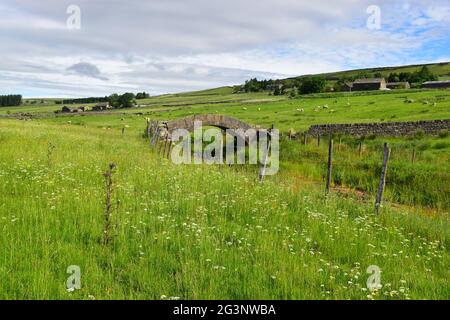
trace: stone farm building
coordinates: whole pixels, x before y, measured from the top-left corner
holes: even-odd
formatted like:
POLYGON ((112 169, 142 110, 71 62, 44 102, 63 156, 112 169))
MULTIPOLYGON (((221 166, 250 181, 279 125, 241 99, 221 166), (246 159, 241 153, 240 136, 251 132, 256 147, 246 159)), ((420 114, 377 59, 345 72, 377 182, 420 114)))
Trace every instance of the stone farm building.
POLYGON ((428 81, 423 83, 422 88, 438 89, 443 88, 450 88, 450 80, 445 80, 447 81, 428 81))
POLYGON ((92 107, 92 110, 95 111, 101 111, 109 109, 111 109, 111 107, 109 103, 110 102, 101 102, 92 107))
POLYGON ((389 82, 391 83, 387 83, 386 86, 389 89, 409 89, 411 87, 409 82, 389 82))
POLYGON ((74 113, 87 111, 90 109, 87 107, 83 106, 75 107, 71 107, 63 106, 61 110, 61 112, 66 113, 74 113))
POLYGON ((62 106, 61 112, 68 113, 81 112, 85 111, 85 107, 72 107, 64 106, 63 108, 62 106))
POLYGON ((353 82, 353 84, 352 91, 359 91, 380 90, 386 90, 386 82, 384 78, 369 78, 365 79, 358 79, 353 82))

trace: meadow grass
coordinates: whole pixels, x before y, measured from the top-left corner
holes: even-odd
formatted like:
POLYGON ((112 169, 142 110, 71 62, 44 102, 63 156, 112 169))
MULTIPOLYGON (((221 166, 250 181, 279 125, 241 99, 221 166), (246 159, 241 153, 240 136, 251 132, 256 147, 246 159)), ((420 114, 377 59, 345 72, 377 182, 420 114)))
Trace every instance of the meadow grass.
MULTIPOLYGON (((445 212, 450 211, 450 138, 446 136, 441 137, 435 136, 400 138, 378 137, 371 137, 364 139, 345 136, 334 136, 332 182, 335 187, 347 187, 363 191, 370 197, 376 195, 380 178, 383 155, 383 143, 387 142, 391 151, 387 177, 385 199, 397 203, 432 208, 445 212), (361 142, 361 153, 358 147, 361 142), (415 155, 413 160, 413 151, 415 155)), ((280 158, 282 167, 287 172, 322 183, 325 179, 327 171, 328 149, 329 137, 322 137, 320 146, 317 145, 317 139, 313 137, 307 137, 307 145, 303 145, 303 136, 289 142, 286 138, 282 142, 280 158)))
POLYGON ((118 128, 128 121, 111 118, 111 130, 97 125, 101 120, 86 118, 86 124, 78 125, 53 119, 36 121, 0 120, 0 241, 2 248, 0 255, 0 298, 13 299, 336 299, 449 299, 450 295, 448 276, 449 251, 448 213, 431 216, 423 216, 387 205, 378 216, 373 214, 373 203, 333 194, 325 199, 322 186, 304 184, 296 185, 279 175, 258 183, 254 170, 209 166, 177 166, 155 154, 141 136, 143 128, 130 121, 129 129, 123 137, 118 128), (111 244, 103 245, 105 179, 103 175, 110 163, 115 163, 113 202, 117 207, 112 216, 113 236, 111 244), (371 295, 366 287, 368 265, 378 265, 382 271, 382 289, 371 295), (66 291, 66 268, 71 265, 81 266, 82 288, 73 292, 66 291))
POLYGON ((314 124, 340 123, 410 121, 445 119, 450 119, 450 90, 404 90, 385 92, 370 92, 336 93, 300 96, 294 99, 289 99, 285 96, 269 96, 267 92, 236 94, 232 94, 232 88, 222 88, 203 92, 159 96, 141 100, 137 100, 139 104, 148 105, 139 108, 121 109, 106 112, 101 116, 90 115, 89 113, 54 118, 51 112, 61 109, 60 105, 35 106, 5 107, 0 109, 0 114, 26 112, 32 113, 49 112, 50 121, 60 122, 75 121, 95 123, 99 126, 109 126, 120 125, 122 117, 135 124, 142 119, 142 115, 154 119, 165 120, 190 116, 196 114, 222 114, 231 116, 255 125, 269 127, 273 124, 282 131, 286 132, 291 128, 297 131, 304 131, 314 124))

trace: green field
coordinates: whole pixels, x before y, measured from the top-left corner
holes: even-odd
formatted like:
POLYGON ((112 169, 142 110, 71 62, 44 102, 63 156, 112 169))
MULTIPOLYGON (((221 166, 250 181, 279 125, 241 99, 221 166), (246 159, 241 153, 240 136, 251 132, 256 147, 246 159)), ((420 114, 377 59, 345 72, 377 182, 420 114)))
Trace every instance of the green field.
MULTIPOLYGON (((76 115, 77 122, 88 123, 109 127, 120 126, 122 117, 118 118, 117 113, 123 114, 138 121, 129 120, 136 125, 141 125, 139 121, 144 116, 156 119, 172 119, 197 114, 215 113, 229 115, 255 125, 269 126, 273 124, 282 131, 287 131, 292 128, 298 131, 306 130, 311 124, 370 122, 430 120, 437 119, 448 119, 450 115, 450 90, 405 90, 385 92, 341 93, 322 94, 301 96, 294 99, 289 99, 284 96, 279 97, 271 96, 264 92, 258 93, 232 94, 232 88, 226 87, 218 89, 192 93, 158 96, 147 99, 138 100, 139 108, 123 109, 118 109, 104 114, 100 117, 90 117, 88 111, 82 116, 76 115), (302 108, 304 112, 297 111, 302 108)), ((59 110, 62 106, 53 104, 42 106, 25 106, 0 108, 0 115, 23 113, 44 113, 44 117, 55 118, 51 121, 62 122, 71 121, 65 116, 54 117, 53 111, 59 110)))
POLYGON ((229 115, 256 125, 269 126, 273 124, 283 132, 306 130, 311 124, 450 119, 450 90, 413 90, 383 93, 327 94, 304 96, 293 99, 271 96, 266 93, 232 94, 232 87, 155 97, 138 101, 142 107, 107 112, 57 116, 52 112, 61 107, 46 99, 43 105, 0 108, 0 139, 0 241, 3 249, 0 254, 0 298, 13 299, 403 299, 449 299, 449 231, 450 139, 448 135, 401 138, 365 137, 362 155, 358 155, 358 138, 342 137, 339 151, 336 145, 332 192, 325 198, 323 183, 326 159, 326 139, 319 147, 312 138, 304 146, 301 140, 282 139, 280 153, 281 168, 279 174, 258 183, 256 166, 177 166, 157 154, 143 137, 146 119, 171 119, 196 114, 214 113, 229 115), (392 147, 386 190, 386 201, 379 215, 374 215, 374 194, 378 182, 382 143, 386 141, 392 147), (111 241, 103 245, 105 222, 105 173, 110 162, 118 166, 113 176, 111 241), (81 267, 82 288, 73 292, 66 291, 67 268, 70 264, 81 267), (382 289, 372 294, 366 288, 367 268, 372 265, 380 266, 382 289), (417 150, 416 162, 410 162, 412 148, 417 150))

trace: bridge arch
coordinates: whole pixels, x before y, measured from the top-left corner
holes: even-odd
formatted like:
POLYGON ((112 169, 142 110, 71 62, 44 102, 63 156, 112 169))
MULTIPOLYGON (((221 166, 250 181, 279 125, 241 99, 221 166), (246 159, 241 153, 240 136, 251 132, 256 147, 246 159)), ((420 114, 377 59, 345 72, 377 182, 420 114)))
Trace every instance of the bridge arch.
POLYGON ((196 115, 180 119, 173 120, 166 123, 166 128, 169 133, 176 129, 185 129, 189 131, 194 131, 194 121, 201 121, 203 126, 214 126, 219 128, 223 130, 230 129, 243 129, 244 131, 252 128, 257 129, 249 124, 235 118, 223 115, 209 114, 203 115, 196 115))

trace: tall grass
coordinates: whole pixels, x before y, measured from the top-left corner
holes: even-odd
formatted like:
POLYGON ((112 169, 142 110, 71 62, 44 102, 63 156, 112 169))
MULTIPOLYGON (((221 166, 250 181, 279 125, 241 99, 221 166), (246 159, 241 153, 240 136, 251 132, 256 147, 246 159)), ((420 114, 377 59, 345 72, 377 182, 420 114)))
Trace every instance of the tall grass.
MULTIPOLYGON (((450 208, 450 157, 449 153, 450 139, 444 135, 443 137, 426 137, 419 140, 394 138, 373 138, 362 141, 362 151, 360 156, 359 147, 360 139, 349 137, 334 137, 333 166, 333 181, 335 186, 344 186, 360 190, 373 196, 377 191, 381 170, 383 141, 387 141, 392 151, 388 166, 386 196, 389 201, 415 206, 415 205, 433 208, 448 212, 450 208), (413 150, 415 150, 415 158, 413 162, 412 158, 413 150)), ((326 175, 327 147, 328 138, 323 138, 319 148, 315 139, 309 137, 307 145, 303 145, 303 139, 292 141, 283 140, 281 148, 281 159, 287 172, 322 181, 326 175)))
POLYGON ((0 120, 0 244, 0 298, 41 299, 188 299, 448 299, 450 290, 448 280, 449 248, 448 216, 426 217, 387 207, 380 216, 372 215, 373 205, 332 195, 325 200, 322 190, 312 185, 296 189, 275 177, 258 184, 254 173, 221 167, 201 166, 176 166, 152 153, 138 132, 121 140, 119 130, 106 130, 76 126, 0 120), (115 218, 116 226, 114 241, 108 246, 102 246, 104 223, 104 170, 111 161, 118 166, 114 175, 115 196, 120 202, 115 218), (366 267, 377 264, 382 270, 382 289, 374 295, 366 290, 366 267), (81 266, 81 289, 69 293, 65 287, 68 265, 81 266), (54 145, 50 167, 47 160, 47 150, 49 141, 54 145))

